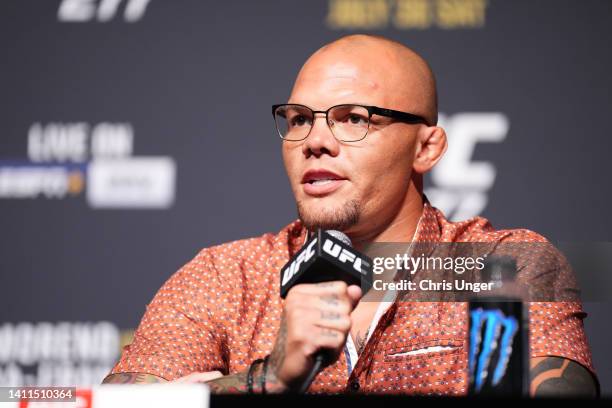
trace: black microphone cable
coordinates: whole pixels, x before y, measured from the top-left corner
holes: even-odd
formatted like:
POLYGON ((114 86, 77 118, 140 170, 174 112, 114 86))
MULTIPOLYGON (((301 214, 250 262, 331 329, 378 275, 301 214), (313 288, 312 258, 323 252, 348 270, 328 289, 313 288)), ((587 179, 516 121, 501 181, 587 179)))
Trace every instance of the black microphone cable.
POLYGON ((307 391, 315 377, 318 373, 322 367, 325 360, 324 352, 319 351, 315 356, 315 360, 313 365, 307 376, 303 382, 299 390, 299 393, 304 393, 307 391))

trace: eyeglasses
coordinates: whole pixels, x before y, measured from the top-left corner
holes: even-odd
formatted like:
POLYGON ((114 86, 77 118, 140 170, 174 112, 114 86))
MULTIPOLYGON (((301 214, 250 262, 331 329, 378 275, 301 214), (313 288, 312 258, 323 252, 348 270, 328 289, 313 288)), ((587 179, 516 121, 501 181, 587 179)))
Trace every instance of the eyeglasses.
POLYGON ((410 113, 372 106, 353 104, 344 104, 333 106, 325 111, 316 111, 304 105, 296 104, 280 104, 272 106, 272 112, 278 133, 283 140, 292 141, 300 141, 306 139, 310 134, 317 113, 325 114, 326 121, 334 137, 343 142, 356 142, 364 139, 368 133, 372 115, 378 115, 395 119, 399 121, 411 124, 421 123, 429 125, 425 118, 410 113))

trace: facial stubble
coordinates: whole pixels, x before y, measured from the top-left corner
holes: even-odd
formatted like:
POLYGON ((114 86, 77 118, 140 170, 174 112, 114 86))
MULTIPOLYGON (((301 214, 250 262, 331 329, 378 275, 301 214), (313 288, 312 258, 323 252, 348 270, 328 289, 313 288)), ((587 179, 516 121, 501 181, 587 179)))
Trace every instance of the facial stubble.
POLYGON ((325 208, 318 210, 307 209, 302 201, 297 201, 297 207, 298 215, 304 226, 309 230, 313 231, 318 228, 326 230, 331 230, 344 231, 357 224, 360 218, 361 212, 361 205, 357 200, 353 199, 348 201, 339 208, 325 208))

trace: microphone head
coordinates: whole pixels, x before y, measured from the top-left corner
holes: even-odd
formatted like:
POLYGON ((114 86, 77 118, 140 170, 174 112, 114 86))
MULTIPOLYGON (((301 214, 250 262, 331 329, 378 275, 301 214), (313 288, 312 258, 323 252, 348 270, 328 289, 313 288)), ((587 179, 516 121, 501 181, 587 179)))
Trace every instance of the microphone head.
POLYGON ((340 231, 334 230, 326 230, 325 232, 350 247, 352 247, 352 243, 350 239, 347 235, 340 231))

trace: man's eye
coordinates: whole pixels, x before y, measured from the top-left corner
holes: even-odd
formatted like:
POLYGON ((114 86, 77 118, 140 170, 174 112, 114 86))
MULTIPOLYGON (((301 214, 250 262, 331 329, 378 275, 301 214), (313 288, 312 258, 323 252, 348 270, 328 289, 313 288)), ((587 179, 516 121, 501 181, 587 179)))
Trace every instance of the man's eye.
POLYGON ((290 120, 290 123, 292 127, 297 126, 303 126, 308 123, 308 119, 303 115, 297 115, 290 120))
POLYGON ((368 123, 366 118, 356 114, 349 114, 347 118, 347 120, 350 124, 355 125, 365 125, 368 123))

